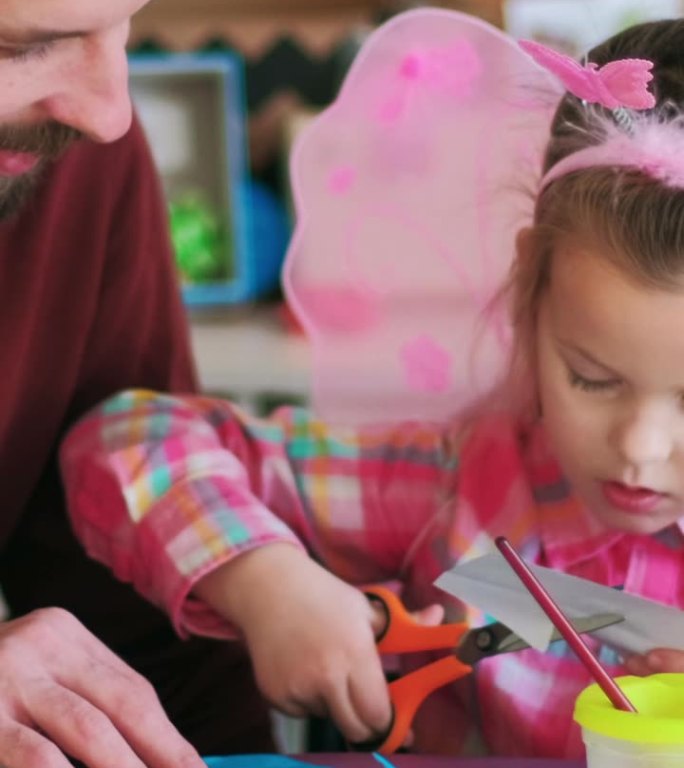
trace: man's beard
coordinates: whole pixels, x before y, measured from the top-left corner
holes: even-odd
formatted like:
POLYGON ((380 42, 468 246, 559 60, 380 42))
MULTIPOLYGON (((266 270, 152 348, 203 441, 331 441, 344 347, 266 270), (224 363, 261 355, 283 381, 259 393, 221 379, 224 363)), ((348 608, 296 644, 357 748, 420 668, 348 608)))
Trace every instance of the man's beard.
POLYGON ((20 208, 35 188, 44 170, 49 163, 61 155, 63 151, 75 141, 84 136, 75 129, 57 122, 51 121, 31 126, 0 126, 0 151, 35 154, 40 158, 35 167, 23 174, 13 177, 0 175, 0 219, 8 218, 20 208))

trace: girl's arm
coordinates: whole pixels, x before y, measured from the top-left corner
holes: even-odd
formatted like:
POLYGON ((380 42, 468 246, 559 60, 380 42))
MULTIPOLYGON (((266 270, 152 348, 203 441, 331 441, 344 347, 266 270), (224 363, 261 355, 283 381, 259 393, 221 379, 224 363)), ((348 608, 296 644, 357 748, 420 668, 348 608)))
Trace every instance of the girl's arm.
POLYGON ((178 398, 134 390, 114 398, 81 422, 67 438, 61 456, 73 524, 91 555, 109 565, 120 578, 133 582, 138 590, 169 612, 178 630, 227 635, 233 621, 250 646, 260 684, 270 698, 291 713, 330 710, 349 738, 362 740, 387 723, 389 715, 384 683, 374 646, 374 615, 360 593, 318 565, 355 584, 397 577, 413 541, 442 503, 453 477, 443 437, 432 430, 409 425, 395 431, 332 430, 300 409, 281 409, 269 420, 252 419, 227 402, 198 397, 178 398))

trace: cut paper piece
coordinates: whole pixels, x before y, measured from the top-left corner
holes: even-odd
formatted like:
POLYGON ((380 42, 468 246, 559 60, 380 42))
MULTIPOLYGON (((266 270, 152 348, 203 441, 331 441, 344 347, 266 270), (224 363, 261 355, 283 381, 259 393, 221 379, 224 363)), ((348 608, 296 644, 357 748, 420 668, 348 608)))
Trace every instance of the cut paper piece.
MULTIPOLYGON (((684 611, 671 607, 577 577, 528 563, 534 573, 569 618, 580 618, 599 613, 619 613, 625 621, 594 632, 592 636, 621 652, 629 654, 642 654, 658 647, 671 647, 684 637, 684 611)), ((477 607, 505 624, 533 647, 541 651, 547 650, 553 631, 553 626, 535 600, 525 589, 514 572, 498 552, 460 564, 443 574, 435 581, 435 585, 461 601, 477 607)))

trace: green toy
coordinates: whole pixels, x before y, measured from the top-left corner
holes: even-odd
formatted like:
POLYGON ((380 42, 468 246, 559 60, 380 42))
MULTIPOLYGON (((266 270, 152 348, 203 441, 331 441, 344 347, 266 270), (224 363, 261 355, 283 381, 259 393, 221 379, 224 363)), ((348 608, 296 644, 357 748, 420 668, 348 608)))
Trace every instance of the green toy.
POLYGON ((228 265, 230 261, 229 242, 216 214, 212 207, 200 193, 195 191, 185 193, 169 204, 170 214, 171 235, 176 257, 176 263, 183 281, 189 283, 203 283, 224 280, 227 275, 228 265))

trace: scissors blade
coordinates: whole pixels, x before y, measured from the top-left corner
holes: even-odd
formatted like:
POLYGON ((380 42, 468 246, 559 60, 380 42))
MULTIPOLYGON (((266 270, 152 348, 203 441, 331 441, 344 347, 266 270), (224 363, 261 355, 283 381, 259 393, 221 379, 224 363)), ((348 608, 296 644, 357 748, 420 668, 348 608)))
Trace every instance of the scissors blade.
MULTIPOLYGON (((616 613, 600 613, 587 617, 568 619, 573 628, 580 634, 585 634, 594 632, 604 628, 624 621, 624 616, 616 613)), ((498 653, 506 653, 525 649, 530 647, 528 643, 522 639, 515 633, 510 633, 510 635, 502 640, 498 647, 498 653)), ((563 638, 557 629, 554 630, 551 636, 550 642, 554 642, 563 638)))
MULTIPOLYGON (((486 657, 526 649, 530 647, 528 643, 510 630, 506 625, 501 622, 497 622, 468 632, 455 650, 455 654, 462 662, 471 666, 486 657)), ((591 633, 598 630, 624 621, 624 615, 613 613, 604 613, 569 620, 575 630, 581 634, 591 633)), ((555 629, 551 637, 551 642, 563 639, 558 631, 555 629)))

